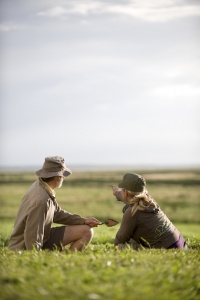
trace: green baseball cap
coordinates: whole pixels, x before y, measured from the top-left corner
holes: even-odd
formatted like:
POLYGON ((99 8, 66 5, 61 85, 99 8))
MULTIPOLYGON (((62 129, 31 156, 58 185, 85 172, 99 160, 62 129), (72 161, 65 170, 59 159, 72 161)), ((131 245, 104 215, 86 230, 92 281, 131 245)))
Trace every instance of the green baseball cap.
POLYGON ((128 173, 124 175, 123 178, 122 183, 121 181, 118 185, 118 187, 123 188, 132 192, 143 192, 144 189, 146 184, 145 179, 140 175, 133 173, 128 173))

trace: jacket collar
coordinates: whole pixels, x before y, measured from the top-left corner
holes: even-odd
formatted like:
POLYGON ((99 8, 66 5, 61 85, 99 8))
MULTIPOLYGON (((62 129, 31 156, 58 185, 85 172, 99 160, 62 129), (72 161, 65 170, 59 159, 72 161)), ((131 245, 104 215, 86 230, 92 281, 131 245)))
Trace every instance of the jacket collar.
POLYGON ((51 198, 51 199, 55 201, 56 197, 54 196, 56 195, 54 190, 52 190, 50 186, 40 178, 39 179, 39 183, 42 187, 48 194, 51 198))

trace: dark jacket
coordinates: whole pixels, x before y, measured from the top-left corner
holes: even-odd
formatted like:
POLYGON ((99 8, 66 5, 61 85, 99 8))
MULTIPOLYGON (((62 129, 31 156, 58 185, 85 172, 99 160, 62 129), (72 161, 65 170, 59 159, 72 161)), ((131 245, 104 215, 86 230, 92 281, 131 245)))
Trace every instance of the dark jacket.
MULTIPOLYGON (((167 248, 174 243, 179 239, 180 233, 167 217, 162 211, 158 205, 154 206, 150 206, 143 211, 137 210, 133 217, 131 214, 131 205, 125 205, 124 212, 122 220, 121 225, 116 235, 114 242, 115 245, 127 243, 133 238, 137 243, 141 244, 146 247, 155 248, 167 248)), ((119 194, 118 200, 122 200, 121 199, 119 194)))

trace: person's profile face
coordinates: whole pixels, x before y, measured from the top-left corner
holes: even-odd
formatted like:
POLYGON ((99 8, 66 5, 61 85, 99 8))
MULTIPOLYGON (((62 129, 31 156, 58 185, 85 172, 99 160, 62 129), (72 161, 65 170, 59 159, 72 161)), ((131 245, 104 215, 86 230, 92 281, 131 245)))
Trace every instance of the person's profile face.
POLYGON ((64 176, 56 176, 55 184, 55 188, 60 188, 62 185, 64 178, 64 176))

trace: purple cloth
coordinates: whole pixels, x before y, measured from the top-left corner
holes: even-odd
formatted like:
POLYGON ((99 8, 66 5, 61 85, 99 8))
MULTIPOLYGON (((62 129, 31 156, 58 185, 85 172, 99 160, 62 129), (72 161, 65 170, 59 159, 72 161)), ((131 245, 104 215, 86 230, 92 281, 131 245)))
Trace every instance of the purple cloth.
POLYGON ((188 248, 186 244, 186 242, 182 236, 181 234, 179 237, 179 240, 174 243, 169 247, 168 248, 168 249, 175 248, 183 248, 187 249, 188 248))

